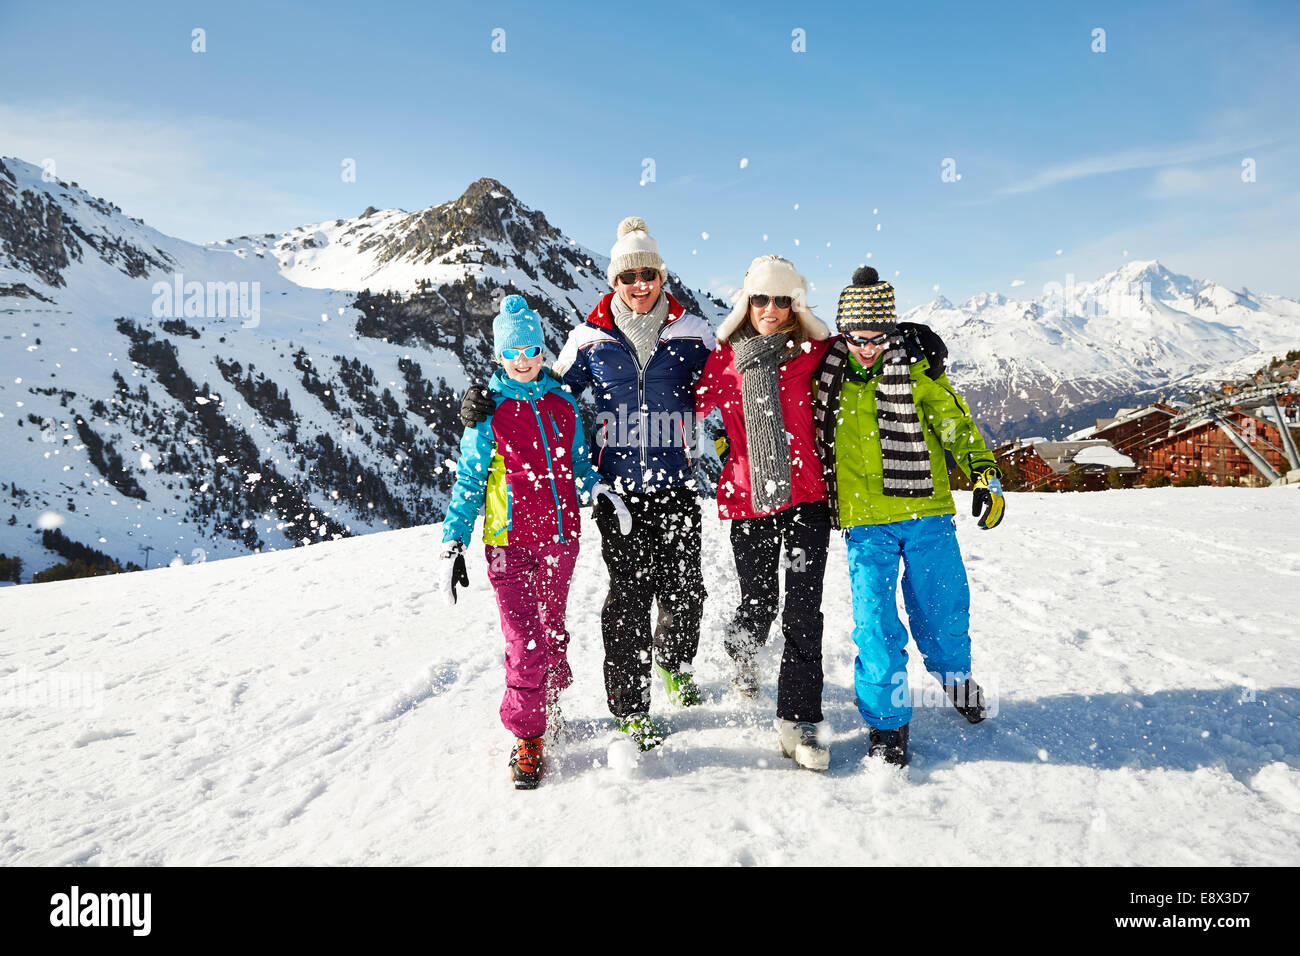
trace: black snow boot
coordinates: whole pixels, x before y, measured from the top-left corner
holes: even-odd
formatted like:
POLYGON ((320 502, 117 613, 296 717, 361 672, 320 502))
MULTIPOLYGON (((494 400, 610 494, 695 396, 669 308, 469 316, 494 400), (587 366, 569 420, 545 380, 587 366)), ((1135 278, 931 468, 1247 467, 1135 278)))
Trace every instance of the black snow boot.
POLYGON ((978 724, 986 718, 982 689, 974 680, 968 678, 964 683, 958 684, 944 685, 945 692, 958 712, 971 724, 978 724))
POLYGON ((870 747, 869 756, 874 757, 883 757, 886 763, 899 766, 905 766, 908 761, 908 749, 909 725, 905 725, 894 730, 883 730, 872 728, 870 732, 870 747))

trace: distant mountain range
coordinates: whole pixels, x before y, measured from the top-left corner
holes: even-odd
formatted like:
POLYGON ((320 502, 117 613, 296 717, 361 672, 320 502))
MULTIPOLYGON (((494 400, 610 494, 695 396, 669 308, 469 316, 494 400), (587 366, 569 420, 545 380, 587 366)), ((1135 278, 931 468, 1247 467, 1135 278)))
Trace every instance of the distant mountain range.
MULTIPOLYGON (((71 183, 43 180, 41 167, 15 159, 0 160, 0 303, 4 347, 0 373, 0 554, 23 559, 23 578, 62 559, 41 542, 41 529, 59 527, 67 538, 126 563, 191 562, 440 519, 454 474, 448 467, 459 441, 458 394, 492 369, 491 322, 502 295, 520 291, 542 315, 551 354, 605 291, 608 259, 566 237, 494 179, 479 179, 460 198, 416 212, 368 209, 358 216, 198 246, 163 234, 71 183)), ((1176 390, 1300 345, 1300 302, 1182 277, 1155 263, 1131 263, 1098 281, 1019 302, 989 293, 956 307, 942 298, 907 314, 940 330, 951 350, 951 379, 967 394, 990 440, 1025 432, 1062 434, 1144 394, 1176 390)), ((669 290, 715 326, 730 306, 670 274, 669 290)))
POLYGON ((1156 261, 1134 261, 1094 281, 1053 285, 1035 299, 1013 300, 995 293, 980 294, 956 307, 944 297, 910 311, 905 318, 932 326, 943 336, 950 349, 950 378, 969 400, 987 437, 1002 439, 1031 434, 1059 437, 1123 406, 1165 395, 1173 398, 1218 379, 1234 379, 1265 364, 1272 355, 1300 345, 1300 301, 1275 295, 1230 290, 1209 280, 1197 280, 1170 271, 1156 261))

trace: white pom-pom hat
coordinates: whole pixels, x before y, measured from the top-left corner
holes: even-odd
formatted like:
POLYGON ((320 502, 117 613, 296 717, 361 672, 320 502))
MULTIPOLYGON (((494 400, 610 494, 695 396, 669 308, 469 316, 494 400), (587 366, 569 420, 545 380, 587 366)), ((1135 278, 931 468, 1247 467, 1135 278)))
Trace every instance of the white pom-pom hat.
POLYGON ((811 310, 807 303, 807 282, 790 260, 774 255, 763 255, 753 260, 746 273, 743 288, 732 295, 733 309, 718 329, 716 337, 719 342, 725 342, 749 318, 749 296, 757 294, 791 297, 793 311, 809 339, 819 341, 829 338, 829 329, 811 310))
POLYGON ((666 281, 666 270, 657 242, 649 233, 647 223, 641 217, 627 217, 618 226, 618 238, 610 252, 611 261, 607 271, 607 278, 610 286, 615 287, 615 277, 620 273, 635 269, 652 268, 659 272, 661 280, 666 281))

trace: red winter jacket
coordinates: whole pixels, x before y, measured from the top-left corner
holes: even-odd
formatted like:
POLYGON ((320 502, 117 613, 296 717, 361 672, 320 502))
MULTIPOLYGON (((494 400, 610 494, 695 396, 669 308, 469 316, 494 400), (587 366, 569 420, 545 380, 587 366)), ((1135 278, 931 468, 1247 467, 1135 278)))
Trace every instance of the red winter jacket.
POLYGON ((725 520, 759 517, 781 511, 793 504, 826 500, 827 492, 816 447, 813 419, 812 387, 818 367, 830 343, 824 340, 807 342, 802 352, 781 365, 779 376, 780 401, 790 449, 792 500, 771 512, 756 513, 752 506, 747 436, 744 422, 741 386, 742 376, 735 368, 734 353, 729 344, 721 343, 709 356, 696 388, 696 415, 701 420, 719 406, 729 442, 728 456, 719 481, 717 498, 720 518, 725 520))

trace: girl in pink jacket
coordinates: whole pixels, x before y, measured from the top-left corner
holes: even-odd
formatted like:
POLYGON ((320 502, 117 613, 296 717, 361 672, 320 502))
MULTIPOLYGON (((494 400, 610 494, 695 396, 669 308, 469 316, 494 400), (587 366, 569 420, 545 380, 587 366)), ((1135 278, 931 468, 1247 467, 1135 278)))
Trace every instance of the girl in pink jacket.
POLYGON ((517 737, 509 762, 516 789, 535 789, 542 773, 542 735, 559 724, 558 694, 573 681, 566 654, 569 637, 565 622, 568 590, 578 552, 581 527, 579 504, 607 494, 622 523, 627 508, 599 479, 591 464, 576 403, 556 378, 542 368, 545 349, 540 318, 519 295, 505 298, 493 325, 495 351, 502 366, 488 383, 497 408, 489 418, 464 432, 451 499, 443 526, 444 543, 440 578, 446 598, 454 605, 457 584, 468 585, 464 556, 480 509, 486 509, 483 533, 488 577, 494 589, 505 639, 506 689, 499 711, 504 726, 517 737))

